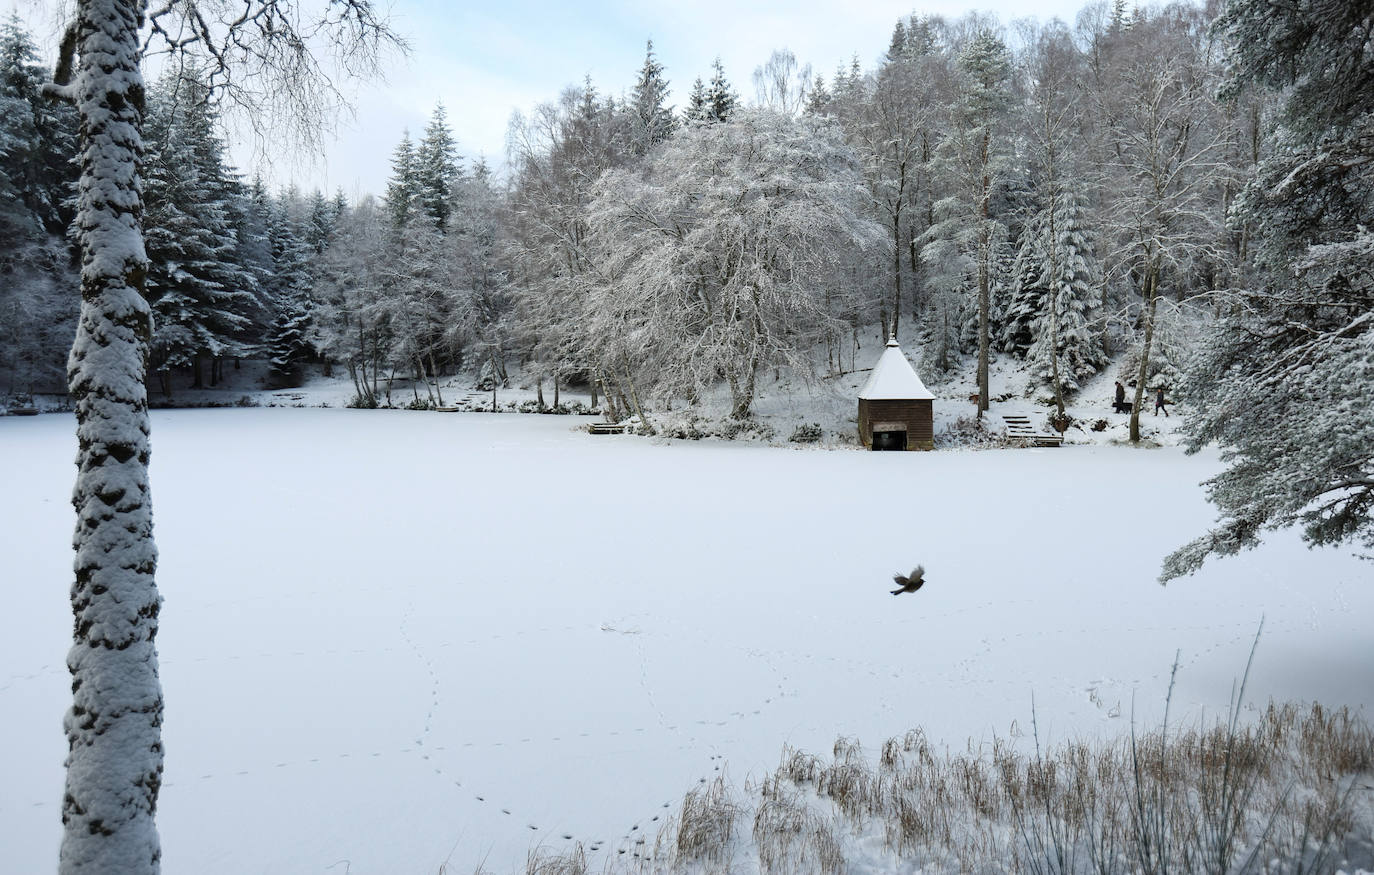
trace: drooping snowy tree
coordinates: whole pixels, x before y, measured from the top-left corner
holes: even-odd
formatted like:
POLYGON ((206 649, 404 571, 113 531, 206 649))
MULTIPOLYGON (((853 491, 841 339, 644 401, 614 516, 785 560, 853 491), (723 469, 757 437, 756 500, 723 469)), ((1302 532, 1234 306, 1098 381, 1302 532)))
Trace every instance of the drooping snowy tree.
MULTIPOLYGON (((140 164, 145 103, 141 59, 146 6, 143 0, 79 0, 62 44, 53 83, 44 91, 74 103, 79 120, 77 208, 74 235, 81 252, 81 313, 68 367, 69 390, 76 403, 78 474, 72 496, 77 515, 72 606, 76 623, 67 665, 72 675, 73 703, 64 720, 69 746, 62 810, 64 828, 59 860, 60 873, 157 873, 162 855, 154 818, 163 772, 162 725, 163 703, 155 644, 161 600, 155 582, 156 558, 148 476, 150 446, 145 377, 152 334, 151 310, 143 294, 148 262, 143 240, 140 164)), ((210 84, 234 101, 269 100, 313 108, 312 120, 338 91, 312 61, 311 40, 296 29, 297 22, 353 59, 353 70, 367 70, 367 59, 394 38, 366 0, 348 0, 332 5, 322 21, 301 20, 280 0, 248 0, 246 10, 169 4, 157 10, 159 44, 171 51, 207 51, 215 58, 210 84), (252 59, 245 76, 226 80, 234 64, 252 59), (177 27, 194 13, 196 26, 177 27)))
POLYGON ((642 411, 643 389, 664 397, 696 398, 722 378, 730 389, 733 418, 749 417, 761 367, 787 367, 802 375, 810 374, 809 350, 835 327, 824 303, 828 284, 866 250, 882 249, 887 238, 869 216, 869 199, 855 157, 832 122, 757 110, 740 112, 728 123, 686 129, 665 144, 642 169, 603 174, 588 212, 590 258, 594 271, 584 275, 590 294, 586 311, 587 343, 599 371, 642 411))
POLYGON ((919 267, 911 241, 928 230, 931 164, 939 139, 938 88, 944 78, 941 56, 915 48, 907 49, 907 27, 900 22, 901 30, 893 35, 904 47, 878 70, 862 105, 841 113, 849 139, 859 151, 879 214, 891 237, 890 294, 879 310, 884 332, 899 338, 903 308, 917 309, 913 287, 919 267))
POLYGON ((1196 411, 1184 422, 1189 452, 1217 443, 1228 468, 1207 482, 1208 497, 1221 514, 1215 529, 1166 557, 1161 582, 1195 572, 1209 556, 1226 556, 1257 545, 1263 532, 1297 525, 1311 545, 1353 543, 1374 551, 1374 297, 1374 122, 1374 59, 1367 48, 1374 12, 1369 2, 1292 4, 1231 0, 1217 23, 1229 44, 1230 93, 1249 83, 1281 90, 1284 96, 1274 150, 1260 164, 1233 211, 1233 220, 1255 231, 1256 281, 1211 329, 1189 369, 1184 388, 1196 411))
MULTIPOLYGON (((485 161, 479 160, 469 175, 459 182, 448 242, 451 299, 449 309, 448 348, 460 365, 469 347, 477 361, 495 362, 504 360, 507 330, 506 318, 510 307, 508 296, 508 269, 504 252, 508 239, 500 196, 485 161)), ((492 379, 505 380, 504 368, 492 368, 492 379)), ((556 395, 559 387, 559 374, 555 371, 553 375, 556 395)))

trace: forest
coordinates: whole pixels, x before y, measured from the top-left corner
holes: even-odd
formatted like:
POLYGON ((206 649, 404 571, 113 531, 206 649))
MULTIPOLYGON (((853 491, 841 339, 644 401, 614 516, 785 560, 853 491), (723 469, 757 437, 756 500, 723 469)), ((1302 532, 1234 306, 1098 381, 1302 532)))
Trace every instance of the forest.
MULTIPOLYGON (((214 385, 227 360, 270 358, 275 386, 294 386, 310 363, 348 369, 361 406, 372 406, 395 375, 427 380, 438 404, 438 375, 471 372, 477 384, 506 380, 508 362, 544 383, 580 383, 627 407, 697 397, 715 385, 729 385, 734 417, 748 417, 759 372, 784 367, 804 377, 851 367, 860 332, 880 328, 918 346, 932 379, 974 357, 984 372, 989 354, 1023 358, 1058 405, 1112 356, 1127 352, 1134 382, 1175 384, 1203 326, 1235 305, 1235 294, 1264 264, 1257 205, 1244 197, 1247 183, 1275 162, 1277 93, 1228 85, 1224 37, 1208 10, 1189 4, 1134 10, 1120 2, 1086 8, 1075 25, 913 16, 895 23, 888 52, 872 70, 855 61, 827 78, 780 50, 754 71, 751 90, 731 82, 719 62, 692 82, 683 107, 668 106, 669 77, 649 47, 631 91, 614 96, 587 80, 511 121, 504 175, 460 155, 461 131, 441 105, 417 137, 399 131, 387 192, 351 203, 340 193, 268 191, 259 177, 229 166, 215 102, 195 64, 165 72, 152 83, 144 133, 144 225, 151 264, 146 290, 156 320, 148 378, 155 397, 174 399, 177 386, 214 385)), ((75 311, 69 242, 75 113, 40 94, 47 75, 17 17, 3 33, 6 111, 0 138, 7 162, 0 192, 7 276, 0 372, 9 392, 60 391, 75 311)))
MULTIPOLYGON (((513 112, 502 172, 460 155, 460 137, 441 104, 417 137, 399 131, 387 192, 351 201, 341 193, 270 191, 260 177, 229 166, 213 71, 187 52, 150 83, 143 130, 142 219, 149 265, 143 292, 154 317, 146 377, 154 403, 174 404, 178 387, 216 386, 227 363, 266 359, 271 387, 297 386, 310 369, 348 372, 358 407, 389 406, 397 378, 425 386, 424 405, 443 405, 440 376, 466 373, 478 389, 507 383, 512 367, 540 392, 578 384, 615 419, 728 390, 730 417, 748 419, 762 374, 785 372, 807 382, 855 368, 858 346, 893 334, 916 351, 926 380, 974 366, 985 411, 990 356, 1023 361, 1041 398, 1057 407, 1110 362, 1133 390, 1132 441, 1147 387, 1164 386, 1193 405, 1192 443, 1225 442, 1264 462, 1232 468, 1231 476, 1289 496, 1286 510, 1318 539, 1344 540, 1365 528, 1371 495, 1366 411, 1371 380, 1371 63, 1354 34, 1368 33, 1369 4, 1332 4, 1310 17, 1277 14, 1247 3, 1130 7, 1122 0, 1085 6, 1074 24, 912 15, 894 22, 888 50, 871 70, 855 60, 827 78, 782 49, 753 71, 750 100, 717 61, 687 88, 684 106, 669 105, 670 78, 649 44, 632 88, 616 96, 587 79, 531 110, 513 112), (1327 477, 1293 483, 1286 457, 1316 455, 1327 477), (1277 410, 1284 423, 1256 430, 1236 410, 1277 410)), ((7 394, 65 391, 64 367, 78 311, 74 208, 76 110, 44 95, 48 74, 17 15, 1 28, 0 199, 0 380, 7 394)), ((1236 523, 1213 549, 1252 543, 1256 525, 1236 523)))

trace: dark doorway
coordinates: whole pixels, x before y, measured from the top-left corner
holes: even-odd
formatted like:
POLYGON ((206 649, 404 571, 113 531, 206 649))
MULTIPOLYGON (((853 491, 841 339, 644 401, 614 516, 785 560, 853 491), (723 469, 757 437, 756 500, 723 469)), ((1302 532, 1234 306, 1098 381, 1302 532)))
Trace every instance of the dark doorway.
POLYGON ((894 431, 875 431, 873 435, 872 450, 889 450, 904 451, 907 447, 907 431, 894 431))

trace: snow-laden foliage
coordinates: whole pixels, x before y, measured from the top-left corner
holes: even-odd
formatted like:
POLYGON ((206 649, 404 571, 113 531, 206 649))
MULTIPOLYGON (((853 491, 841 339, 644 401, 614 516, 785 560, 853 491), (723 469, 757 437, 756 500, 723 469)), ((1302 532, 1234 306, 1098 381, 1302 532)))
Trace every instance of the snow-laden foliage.
POLYGON ((654 55, 652 41, 648 41, 646 48, 645 60, 628 101, 627 110, 630 122, 630 147, 636 155, 644 155, 672 135, 677 126, 677 121, 671 107, 666 104, 669 87, 663 66, 654 55))
POLYGON ((661 397, 695 397, 722 378, 730 387, 735 418, 748 417, 760 368, 783 367, 809 372, 808 350, 836 327, 827 294, 856 253, 882 245, 879 228, 866 214, 866 193, 854 156, 831 123, 765 111, 738 113, 731 122, 684 130, 664 145, 641 169, 606 173, 587 212, 594 274, 588 277, 587 340, 597 370, 643 385, 661 397))
POLYGON ((1065 197, 1054 210, 1042 210, 1028 226, 1016 259, 1014 295, 1024 310, 1034 313, 1029 326, 1033 339, 1026 356, 1032 373, 1041 385, 1053 387, 1056 375, 1063 389, 1072 393, 1079 388, 1079 381, 1098 372, 1106 360, 1099 329, 1102 284, 1101 271, 1083 210, 1075 200, 1065 197))
POLYGON ((1263 160, 1235 208, 1234 219, 1256 229, 1256 287, 1245 291, 1208 334, 1189 370, 1185 388, 1199 410, 1187 423, 1188 446, 1193 452, 1212 442, 1222 445, 1229 468, 1208 482, 1209 497, 1221 512, 1217 527, 1167 558, 1161 580, 1194 572, 1209 555, 1227 555, 1258 544, 1261 532, 1298 524, 1312 545, 1351 542, 1374 549, 1374 417, 1371 413, 1374 361, 1374 161, 1374 69, 1365 40, 1349 38, 1374 26, 1374 8, 1367 3, 1278 6, 1254 0, 1233 0, 1219 22, 1229 44, 1233 88, 1249 80, 1288 89, 1274 153, 1263 160))
POLYGON ((164 393, 170 396, 169 370, 192 369, 196 388, 202 384, 202 360, 242 356, 252 347, 244 340, 258 305, 257 279, 239 260, 239 244, 234 213, 243 195, 239 180, 226 165, 215 114, 208 103, 208 93, 191 77, 165 78, 150 90, 144 130, 146 149, 143 165, 145 242, 150 260, 145 290, 154 312, 152 368, 160 373, 164 393))

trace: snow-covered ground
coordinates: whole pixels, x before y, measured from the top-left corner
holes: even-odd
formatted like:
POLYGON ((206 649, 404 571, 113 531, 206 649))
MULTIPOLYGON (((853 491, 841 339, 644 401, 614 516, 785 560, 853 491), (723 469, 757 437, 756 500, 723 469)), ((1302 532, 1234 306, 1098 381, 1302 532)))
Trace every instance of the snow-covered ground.
MULTIPOLYGON (((871 749, 915 726, 956 751, 1030 726, 1033 695, 1043 742, 1116 733, 1158 720, 1176 652, 1180 663, 1173 713, 1191 719, 1223 711, 1262 616, 1265 624, 1247 698, 1374 705, 1374 588, 1370 566, 1341 550, 1308 551, 1291 532, 1164 588, 1155 582, 1162 554, 1203 530, 1213 516, 1196 484, 1219 468, 1215 454, 1103 446, 900 454, 586 435, 578 417, 266 408, 155 412, 153 482, 164 606, 159 644, 166 701, 166 781, 158 814, 166 873, 360 872, 514 871, 532 846, 594 845, 590 865, 654 832, 685 791, 725 767, 737 785, 776 767, 784 744, 824 755, 839 735, 856 736, 871 749), (889 596, 891 574, 922 562, 930 582, 916 595, 889 596)), ((70 415, 0 418, 0 564, 8 627, 0 653, 0 872, 50 871, 56 859, 66 703, 73 431, 70 415)))

